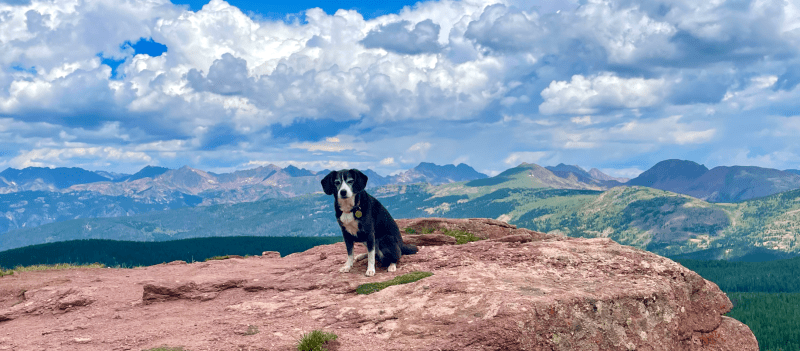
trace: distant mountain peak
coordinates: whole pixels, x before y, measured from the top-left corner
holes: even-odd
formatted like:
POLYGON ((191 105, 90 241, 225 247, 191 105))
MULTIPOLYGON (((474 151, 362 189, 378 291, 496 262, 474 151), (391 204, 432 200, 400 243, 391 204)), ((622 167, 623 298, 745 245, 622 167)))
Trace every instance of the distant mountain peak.
POLYGON ((629 178, 619 177, 613 177, 604 173, 598 169, 596 168, 592 168, 589 172, 592 178, 603 181, 616 181, 622 183, 624 183, 630 180, 629 178))
POLYGON ((429 162, 420 162, 416 167, 391 177, 390 183, 397 183, 402 184, 424 182, 435 185, 439 184, 487 178, 488 175, 478 172, 468 165, 461 163, 457 166, 450 164, 440 166, 429 162))
POLYGON ((576 171, 586 172, 584 169, 577 165, 567 165, 563 163, 559 163, 557 166, 551 167, 545 167, 551 170, 555 169, 555 170, 576 171))
POLYGON ((49 168, 43 167, 28 167, 23 169, 19 169, 9 168, 0 173, 0 177, 19 185, 24 185, 22 190, 45 190, 64 189, 73 185, 108 181, 108 178, 94 172, 75 167, 68 168, 64 167, 49 168))
POLYGON ((298 168, 293 165, 290 164, 290 165, 283 169, 283 171, 293 177, 312 176, 314 175, 314 172, 310 171, 306 169, 302 169, 298 168))
POLYGON ((583 182, 591 182, 592 176, 582 168, 576 165, 568 165, 561 163, 556 166, 550 166, 544 167, 560 177, 565 178, 563 175, 572 174, 576 177, 583 182))
POLYGON ((652 167, 635 178, 629 181, 627 185, 638 185, 679 192, 685 184, 693 181, 704 175, 709 170, 705 166, 692 161, 675 159, 671 159, 658 162, 652 167))
POLYGON ((132 181, 145 178, 154 178, 170 170, 170 169, 163 167, 155 166, 151 166, 146 166, 136 173, 130 176, 122 178, 115 180, 115 182, 132 181))
POLYGON ((736 202, 800 188, 800 175, 774 169, 751 166, 719 166, 710 170, 703 165, 691 161, 671 159, 660 162, 630 181, 625 185, 639 185, 688 195, 711 202, 736 202))

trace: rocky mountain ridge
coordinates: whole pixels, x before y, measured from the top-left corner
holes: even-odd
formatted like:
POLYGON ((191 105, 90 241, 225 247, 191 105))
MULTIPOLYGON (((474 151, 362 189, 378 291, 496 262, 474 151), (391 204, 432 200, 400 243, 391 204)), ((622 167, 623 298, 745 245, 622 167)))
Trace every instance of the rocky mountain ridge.
POLYGON ((21 170, 12 168, 8 168, 0 173, 0 194, 21 191, 56 191, 67 188, 73 185, 78 184, 107 181, 111 179, 96 173, 75 167, 71 168, 62 167, 56 168, 29 167, 21 170))
MULTIPOLYGON (((441 166, 426 162, 396 175, 382 176, 369 169, 362 171, 370 177, 369 188, 395 184, 426 183, 436 185, 462 181, 471 181, 494 178, 500 179, 525 167, 531 180, 546 188, 606 190, 619 185, 644 186, 688 195, 711 202, 735 202, 800 188, 800 171, 789 169, 784 171, 750 166, 720 166, 710 170, 704 166, 691 161, 673 159, 660 162, 633 179, 611 177, 594 168, 587 172, 579 166, 562 164, 544 167, 525 162, 494 177, 489 177, 464 164, 441 166)), ((55 192, 92 191, 102 195, 163 198, 168 193, 176 192, 204 197, 204 205, 219 203, 233 203, 277 197, 290 197, 318 191, 313 183, 326 175, 330 170, 315 172, 290 165, 284 168, 271 165, 219 175, 185 166, 175 170, 159 167, 148 166, 131 176, 107 172, 92 172, 77 168, 43 168, 31 167, 20 170, 9 168, 0 173, 0 194, 24 191, 48 191, 55 192)))
POLYGON ((421 162, 418 166, 405 172, 392 176, 388 184, 407 184, 424 182, 434 185, 487 178, 487 175, 476 171, 471 167, 463 163, 456 166, 450 165, 439 166, 432 163, 425 162, 421 162))
POLYGON ((623 185, 628 180, 625 178, 617 178, 609 176, 594 168, 589 172, 576 165, 566 165, 562 163, 553 167, 549 166, 544 168, 549 170, 559 177, 576 180, 582 183, 597 185, 604 189, 612 188, 613 187, 623 185))
POLYGON ((789 170, 783 171, 773 169, 750 166, 719 166, 711 169, 691 161, 673 159, 660 162, 627 183, 627 185, 645 186, 668 191, 689 195, 696 198, 712 202, 737 202, 749 199, 757 198, 800 188, 800 175, 789 170))
MULTIPOLYGON (((65 169, 68 175, 76 173, 86 176, 83 181, 96 180, 99 175, 79 169, 66 169, 28 168, 21 170, 7 169, 5 175, 26 174, 39 174, 37 179, 27 175, 28 183, 18 184, 7 180, 6 194, 0 194, 0 234, 9 230, 35 227, 40 225, 72 219, 130 216, 152 211, 164 210, 187 206, 245 203, 275 198, 288 198, 320 191, 319 182, 329 171, 314 172, 292 166, 282 168, 272 165, 220 174, 199 170, 186 166, 175 170, 149 166, 132 175, 115 175, 115 179, 78 184, 82 182, 80 177, 70 176, 67 183, 62 179, 59 184, 71 186, 60 190, 53 181, 65 169), (16 191, 20 189, 39 189, 48 191, 16 191)), ((439 183, 476 176, 484 176, 465 164, 440 166, 428 163, 424 163, 405 173, 403 177, 383 177, 370 170, 363 171, 371 178, 367 186, 371 189, 402 179, 439 183)))
MULTIPOLYGON (((328 345, 330 350, 450 350, 759 350, 757 341, 747 326, 724 315, 733 305, 717 286, 673 261, 605 239, 575 239, 533 232, 488 219, 424 219, 398 220, 398 226, 420 232, 433 227, 468 231, 485 240, 462 245, 428 242, 415 254, 401 257, 396 273, 379 267, 376 276, 364 277, 365 261, 358 261, 349 273, 337 272, 345 259, 344 243, 320 246, 281 258, 277 252, 265 252, 262 256, 187 264, 181 261, 132 269, 87 269, 20 273, 0 278, 0 324, 6 333, 0 335, 0 349, 50 349, 65 348, 86 350, 143 349, 166 346, 193 350, 212 349, 290 350, 303 333, 318 329, 338 334, 337 342, 328 345), (361 284, 387 281, 415 271, 429 272, 433 275, 414 282, 392 286, 364 296, 355 292, 361 284)), ((365 251, 357 245, 356 254, 365 251)))
MULTIPOLYGON (((589 190, 605 190, 623 184, 614 180, 602 180, 591 175, 579 167, 560 164, 554 167, 545 167, 535 164, 523 162, 519 165, 504 171, 497 175, 492 177, 470 181, 465 184, 470 187, 491 186, 502 184, 509 187, 542 188, 589 190)), ((597 170, 596 175, 602 178, 611 178, 597 170)))
MULTIPOLYGON (((20 170, 9 168, 0 173, 0 194, 24 191, 39 190, 57 192, 89 191, 104 195, 139 198, 171 192, 179 192, 189 195, 197 195, 206 199, 204 205, 219 203, 232 203, 278 197, 291 197, 316 192, 319 180, 329 173, 329 169, 316 172, 290 165, 284 168, 272 165, 219 174, 196 169, 186 166, 173 170, 162 167, 147 166, 133 175, 112 174, 107 172, 92 172, 77 168, 41 168, 31 167, 20 170)), ((422 162, 418 166, 393 176, 382 176, 369 169, 362 171, 370 177, 369 188, 390 184, 428 183, 434 185, 488 177, 465 164, 440 166, 432 163, 422 162)))

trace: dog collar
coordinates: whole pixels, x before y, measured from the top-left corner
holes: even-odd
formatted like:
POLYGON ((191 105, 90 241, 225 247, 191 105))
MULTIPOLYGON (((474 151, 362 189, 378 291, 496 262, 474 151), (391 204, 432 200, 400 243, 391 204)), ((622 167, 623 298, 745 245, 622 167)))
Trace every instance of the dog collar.
POLYGON ((363 214, 361 211, 360 204, 356 204, 351 210, 356 218, 361 218, 363 214))

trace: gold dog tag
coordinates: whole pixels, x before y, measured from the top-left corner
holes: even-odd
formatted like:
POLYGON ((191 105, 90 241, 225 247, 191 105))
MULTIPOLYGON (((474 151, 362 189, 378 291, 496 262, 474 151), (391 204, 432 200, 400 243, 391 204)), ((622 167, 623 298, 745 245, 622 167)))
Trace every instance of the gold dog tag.
POLYGON ((362 214, 362 212, 357 210, 356 212, 355 210, 355 217, 357 218, 361 218, 362 214))

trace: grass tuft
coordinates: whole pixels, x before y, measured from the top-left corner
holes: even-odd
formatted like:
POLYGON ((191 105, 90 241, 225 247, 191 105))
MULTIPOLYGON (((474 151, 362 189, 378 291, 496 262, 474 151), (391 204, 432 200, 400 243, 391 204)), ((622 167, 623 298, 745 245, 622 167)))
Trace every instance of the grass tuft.
POLYGON ((397 276, 393 279, 385 282, 367 283, 358 286, 356 290, 357 294, 370 294, 381 290, 387 287, 395 285, 411 283, 433 275, 431 272, 419 271, 415 271, 403 275, 397 276))
POLYGON ((204 262, 212 260, 224 260, 234 258, 241 258, 252 257, 249 255, 244 256, 238 255, 224 255, 222 256, 216 256, 208 258, 205 259, 204 262))
POLYGON ((207 258, 203 261, 205 262, 213 260, 222 260, 229 259, 230 257, 229 255, 226 255, 222 256, 215 256, 207 258))
POLYGON ((248 325, 248 329, 245 333, 245 335, 254 335, 260 332, 257 326, 253 325, 248 325))
POLYGON ((482 238, 478 237, 471 233, 466 231, 460 230, 443 230, 443 234, 456 238, 456 244, 459 245, 481 240, 483 240, 482 238))
POLYGON ((320 330, 315 330, 310 333, 304 334, 300 340, 298 340, 296 347, 298 351, 327 351, 327 348, 324 347, 324 344, 328 341, 336 340, 338 338, 337 334, 324 332, 320 330))
POLYGON ((34 271, 57 270, 67 269, 90 268, 103 268, 107 267, 103 264, 98 263, 86 264, 79 264, 61 263, 59 264, 46 265, 44 264, 39 265, 23 266, 18 266, 12 269, 6 270, 0 268, 0 277, 7 275, 11 275, 17 272, 34 271))
MULTIPOLYGON (((451 230, 443 228, 437 229, 444 234, 456 238, 456 244, 458 245, 476 241, 483 240, 482 238, 478 237, 471 233, 463 230, 451 230)), ((420 228, 421 234, 430 234, 436 231, 436 228, 420 228)), ((409 227, 404 229, 407 234, 417 234, 417 231, 409 227)))

